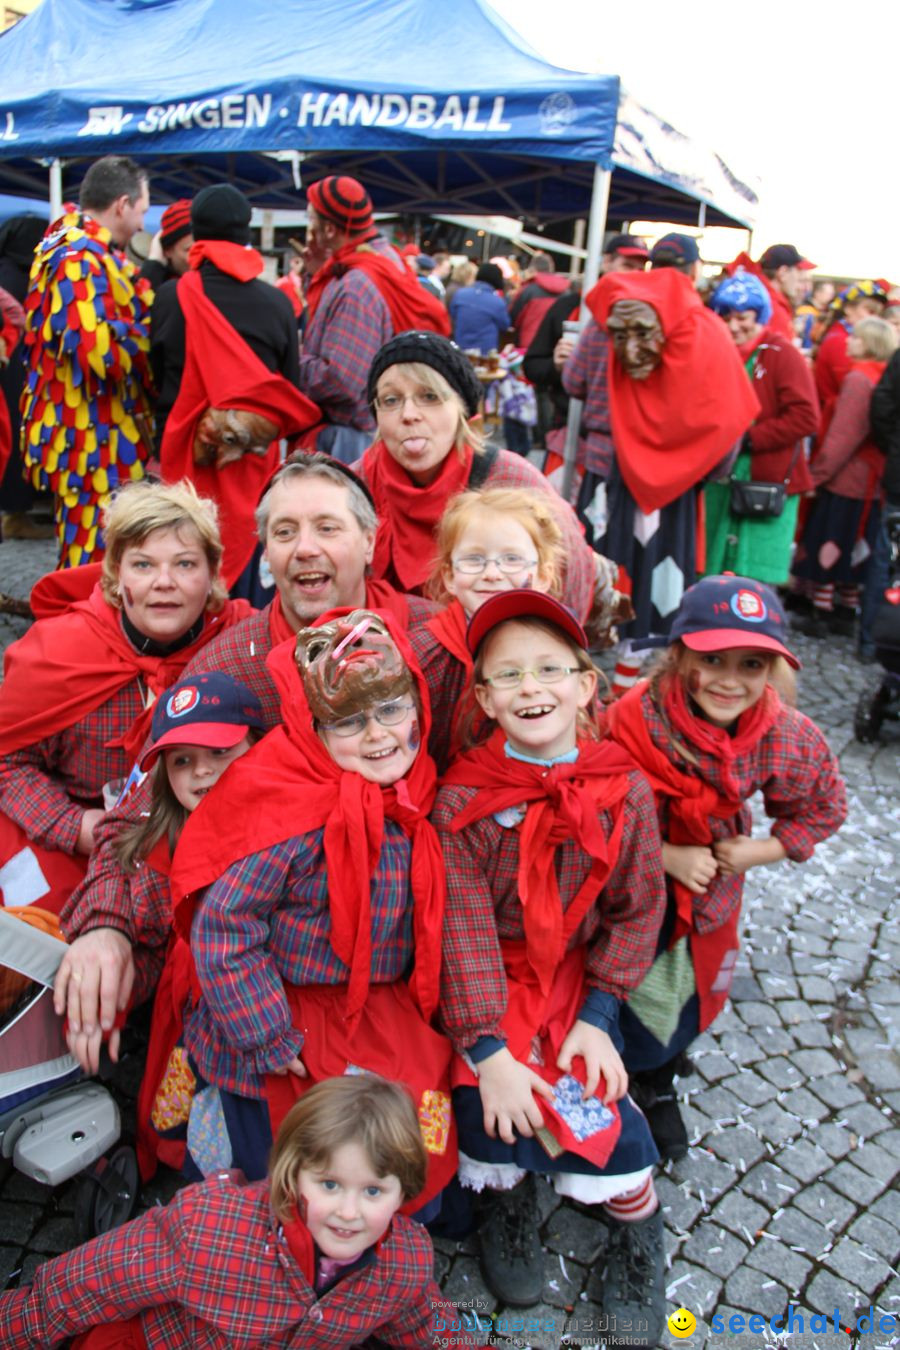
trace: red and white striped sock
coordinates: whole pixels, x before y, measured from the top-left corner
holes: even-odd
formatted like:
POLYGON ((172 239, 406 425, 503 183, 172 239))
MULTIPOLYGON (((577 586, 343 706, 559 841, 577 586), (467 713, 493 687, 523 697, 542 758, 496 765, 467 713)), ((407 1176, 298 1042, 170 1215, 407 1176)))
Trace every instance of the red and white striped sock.
POLYGON ((824 583, 815 586, 813 594, 813 603, 815 608, 822 611, 829 612, 833 611, 834 601, 834 587, 833 583, 824 583))
POLYGON ((848 608, 855 610, 859 607, 860 599, 860 587, 857 585, 848 584, 837 586, 837 597, 840 604, 848 608))
POLYGON ((636 1222, 646 1218, 655 1212, 659 1204, 652 1175, 640 1187, 617 1196, 605 1202, 604 1207, 609 1216, 620 1222, 636 1222))
POLYGON ((641 663, 632 659, 619 658, 616 663, 611 689, 614 696, 618 698, 634 685, 640 675, 641 663))

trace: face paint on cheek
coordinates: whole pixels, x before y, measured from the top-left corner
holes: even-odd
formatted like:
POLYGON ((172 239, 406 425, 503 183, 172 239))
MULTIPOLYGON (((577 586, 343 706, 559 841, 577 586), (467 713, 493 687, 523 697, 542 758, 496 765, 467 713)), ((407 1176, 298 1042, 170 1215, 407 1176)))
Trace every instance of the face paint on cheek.
POLYGON ((408 748, 412 751, 417 751, 420 745, 421 740, 418 722, 414 721, 410 729, 408 740, 408 748))
POLYGON ((689 693, 693 695, 700 691, 701 685, 701 677, 700 672, 696 669, 692 669, 689 673, 687 679, 687 686, 689 693))
POLYGON ((129 606, 133 606, 134 602, 133 593, 127 585, 123 584, 122 589, 123 595, 125 600, 129 606))
POLYGON ((307 1209, 308 1211, 307 1201, 305 1197, 302 1193, 298 1193, 297 1202, 297 1206, 298 1216, 301 1222, 305 1224, 307 1221, 307 1209))

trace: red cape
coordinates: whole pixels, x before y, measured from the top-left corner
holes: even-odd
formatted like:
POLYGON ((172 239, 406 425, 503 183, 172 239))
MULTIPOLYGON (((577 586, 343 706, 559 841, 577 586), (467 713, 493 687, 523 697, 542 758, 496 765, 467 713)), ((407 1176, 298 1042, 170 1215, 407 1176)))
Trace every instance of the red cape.
POLYGON ((505 734, 498 729, 487 744, 458 758, 441 781, 480 789, 453 820, 452 830, 456 833, 475 821, 511 806, 527 805, 526 817, 519 828, 519 894, 523 910, 527 960, 545 994, 549 989, 565 954, 567 941, 606 882, 617 860, 624 820, 623 810, 629 784, 627 774, 636 767, 630 756, 610 741, 580 741, 578 761, 546 768, 505 756, 505 734), (564 914, 555 871, 556 849, 571 838, 594 860, 590 873, 564 914), (597 817, 598 808, 610 810, 614 823, 608 839, 597 817))
POLYGON ((609 396, 615 454, 623 478, 638 507, 646 514, 669 504, 698 483, 720 462, 757 417, 761 408, 723 321, 704 307, 689 278, 671 268, 643 273, 617 273, 604 276, 585 298, 595 321, 604 329, 612 306, 619 300, 640 301, 651 305, 659 317, 665 337, 661 365, 642 381, 632 380, 613 356, 609 365, 609 396))
POLYGON ((331 279, 340 277, 353 268, 360 268, 376 286, 389 311, 394 334, 414 329, 433 331, 449 338, 452 332, 449 314, 440 300, 422 286, 406 266, 400 268, 388 258, 355 241, 339 249, 313 275, 307 291, 308 322, 312 322, 326 286, 331 279))
POLYGON ((372 569, 380 577, 396 577, 402 589, 410 593, 420 588, 430 575, 435 559, 435 530, 450 498, 467 486, 474 452, 468 446, 462 456, 452 447, 442 463, 437 477, 425 487, 418 486, 390 454, 383 441, 379 440, 363 456, 361 470, 374 498, 379 522, 372 569))
MULTIPOLYGON (((219 505, 221 537, 226 545, 222 567, 224 584, 230 589, 250 560, 257 540, 254 513, 261 490, 278 463, 278 443, 274 440, 265 456, 249 454, 222 469, 194 462, 193 445, 199 421, 209 408, 232 408, 261 414, 278 423, 281 436, 293 435, 321 421, 318 407, 279 373, 269 370, 204 292, 199 272, 192 270, 178 280, 178 301, 184 315, 186 354, 179 394, 166 423, 160 454, 162 479, 172 483, 188 477, 202 495, 212 497, 219 505)), ((247 263, 239 273, 242 257, 231 263, 228 255, 218 253, 209 259, 222 270, 246 281, 247 263)), ((192 252, 196 267, 208 255, 192 252)), ((250 261, 259 255, 238 249, 250 261)))
MULTIPOLYGON (((187 664, 212 638, 252 612, 245 601, 228 600, 220 613, 208 617, 200 634, 194 642, 167 657, 142 655, 133 648, 122 630, 119 611, 108 604, 96 583, 88 599, 78 601, 56 616, 36 622, 23 637, 8 648, 4 660, 4 679, 0 693, 0 754, 7 754, 40 741, 76 723, 138 677, 156 697, 178 679, 187 664)), ((149 730, 149 708, 146 715, 138 718, 121 742, 136 753, 149 730)), ((50 577, 43 579, 43 590, 48 593, 50 577)))
MULTIPOLYGON (((272 650, 266 664, 280 693, 284 722, 232 765, 211 796, 190 817, 179 840, 173 865, 172 884, 176 929, 188 937, 193 906, 192 893, 212 883, 233 862, 294 836, 324 827, 324 849, 328 872, 332 947, 350 971, 347 1014, 350 1018, 363 1006, 368 989, 371 959, 370 887, 382 845, 385 818, 397 822, 412 841, 411 882, 416 965, 411 987, 426 1021, 437 1006, 440 963, 440 934, 444 902, 443 860, 437 834, 427 818, 436 792, 436 771, 426 749, 430 725, 427 688, 402 630, 392 616, 385 615, 389 630, 417 683, 422 709, 421 748, 406 778, 386 789, 338 767, 316 733, 294 657, 294 637, 272 650)), ((328 617, 350 612, 335 609, 328 617)))

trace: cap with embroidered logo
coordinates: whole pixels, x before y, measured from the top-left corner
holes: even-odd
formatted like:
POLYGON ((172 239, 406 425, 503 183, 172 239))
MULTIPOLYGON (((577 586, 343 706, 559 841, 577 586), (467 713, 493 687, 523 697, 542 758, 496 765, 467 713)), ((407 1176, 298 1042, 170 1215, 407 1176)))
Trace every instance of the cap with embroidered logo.
POLYGON ((251 727, 266 731, 261 704, 257 696, 244 685, 222 672, 214 671, 182 680, 161 694, 154 708, 151 730, 152 743, 140 760, 140 769, 146 773, 151 769, 162 751, 171 746, 199 746, 209 748, 227 749, 238 745, 251 727))

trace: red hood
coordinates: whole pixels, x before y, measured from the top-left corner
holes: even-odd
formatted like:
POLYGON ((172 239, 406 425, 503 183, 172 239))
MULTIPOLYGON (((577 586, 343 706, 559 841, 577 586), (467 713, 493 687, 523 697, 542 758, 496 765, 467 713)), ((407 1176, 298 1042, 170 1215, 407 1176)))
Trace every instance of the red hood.
POLYGON ((536 284, 551 295, 560 295, 569 289, 571 283, 567 274, 539 273, 534 276, 529 284, 536 284))

